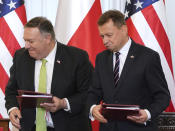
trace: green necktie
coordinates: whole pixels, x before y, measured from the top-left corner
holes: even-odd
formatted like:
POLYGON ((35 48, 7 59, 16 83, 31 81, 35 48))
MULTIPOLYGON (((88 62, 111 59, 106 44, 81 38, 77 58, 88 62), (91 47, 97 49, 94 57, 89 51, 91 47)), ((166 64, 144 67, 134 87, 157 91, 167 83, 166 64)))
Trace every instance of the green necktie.
MULTIPOLYGON (((46 120, 45 118, 46 110, 42 108, 37 108, 36 119, 36 131, 47 131, 46 120)), ((45 93, 46 93, 46 64, 47 60, 46 59, 42 59, 42 63, 40 71, 39 84, 38 92, 45 93)))

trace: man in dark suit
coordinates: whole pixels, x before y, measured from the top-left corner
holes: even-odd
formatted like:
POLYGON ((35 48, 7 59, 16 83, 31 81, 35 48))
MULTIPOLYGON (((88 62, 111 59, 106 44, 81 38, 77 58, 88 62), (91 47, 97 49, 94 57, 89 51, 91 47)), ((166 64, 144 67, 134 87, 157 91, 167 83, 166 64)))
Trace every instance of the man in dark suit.
POLYGON ((52 24, 46 18, 40 17, 36 17, 31 20, 26 24, 24 28, 24 33, 25 47, 19 50, 15 53, 12 66, 10 70, 10 78, 7 86, 5 92, 6 107, 11 121, 14 126, 22 130, 27 131, 35 130, 36 116, 36 108, 31 109, 31 108, 19 110, 19 106, 16 97, 18 95, 17 90, 38 91, 40 69, 42 62, 40 61, 44 58, 48 62, 46 63, 47 81, 47 93, 51 93, 54 97, 53 98, 53 103, 44 103, 40 106, 46 110, 45 118, 39 118, 42 119, 46 119, 47 126, 47 130, 64 131, 88 131, 89 126, 88 123, 89 120, 85 106, 88 88, 89 88, 91 79, 91 75, 93 68, 89 60, 88 55, 86 52, 77 48, 64 45, 60 43, 55 41, 55 35, 52 24))
POLYGON ((141 45, 135 43, 128 35, 127 30, 127 26, 124 19, 124 15, 120 12, 116 10, 111 10, 106 12, 99 18, 98 25, 100 35, 107 49, 101 53, 97 55, 96 60, 95 72, 93 76, 92 89, 91 87, 88 93, 88 102, 91 120, 95 119, 100 121, 100 131, 157 131, 156 118, 162 111, 164 111, 169 104, 170 96, 164 74, 161 65, 159 55, 158 53, 148 48, 141 45), (100 112, 102 107, 98 102, 102 101, 107 104, 119 104, 140 105, 139 116, 127 116, 127 121, 120 121, 116 120, 112 121, 108 121, 100 112), (119 76, 115 75, 114 74, 113 70, 115 70, 115 63, 118 63, 119 72, 119 76), (116 60, 116 54, 119 54, 119 59, 116 60), (116 82, 114 77, 119 77, 116 82))

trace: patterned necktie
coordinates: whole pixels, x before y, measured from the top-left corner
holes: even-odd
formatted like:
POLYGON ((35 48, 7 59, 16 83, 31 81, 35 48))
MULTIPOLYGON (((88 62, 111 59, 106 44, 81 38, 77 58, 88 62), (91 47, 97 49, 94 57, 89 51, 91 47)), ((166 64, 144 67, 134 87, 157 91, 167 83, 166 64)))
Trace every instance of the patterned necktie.
MULTIPOLYGON (((45 118, 46 110, 42 108, 37 108, 36 119, 36 131, 47 131, 46 120, 45 118)), ((46 76, 47 78, 46 73, 46 64, 47 60, 46 59, 42 59, 42 64, 40 70, 39 85, 38 92, 45 93, 46 93, 46 76)))
POLYGON ((115 53, 116 57, 116 60, 114 70, 114 84, 116 88, 117 86, 117 85, 119 78, 119 65, 120 61, 119 58, 120 52, 116 52, 118 53, 115 53))

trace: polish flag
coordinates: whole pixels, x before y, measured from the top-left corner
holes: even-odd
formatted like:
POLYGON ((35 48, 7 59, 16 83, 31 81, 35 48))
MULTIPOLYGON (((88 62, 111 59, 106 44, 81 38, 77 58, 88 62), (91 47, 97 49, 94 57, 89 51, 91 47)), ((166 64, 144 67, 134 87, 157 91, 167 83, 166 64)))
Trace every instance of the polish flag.
POLYGON ((59 0, 55 27, 56 39, 61 43, 77 47, 87 51, 89 55, 89 57, 93 65, 95 65, 95 60, 97 53, 98 53, 105 49, 102 40, 99 35, 97 23, 98 19, 101 15, 101 11, 100 0, 59 0))

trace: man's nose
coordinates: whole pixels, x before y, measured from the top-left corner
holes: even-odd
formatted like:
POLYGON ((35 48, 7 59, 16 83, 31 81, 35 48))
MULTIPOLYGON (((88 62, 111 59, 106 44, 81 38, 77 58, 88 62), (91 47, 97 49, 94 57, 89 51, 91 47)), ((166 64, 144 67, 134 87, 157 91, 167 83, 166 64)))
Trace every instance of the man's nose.
POLYGON ((109 40, 107 39, 109 38, 105 37, 103 39, 103 43, 106 44, 107 44, 109 40))
POLYGON ((30 47, 30 43, 27 41, 25 41, 25 49, 29 49, 30 47))

